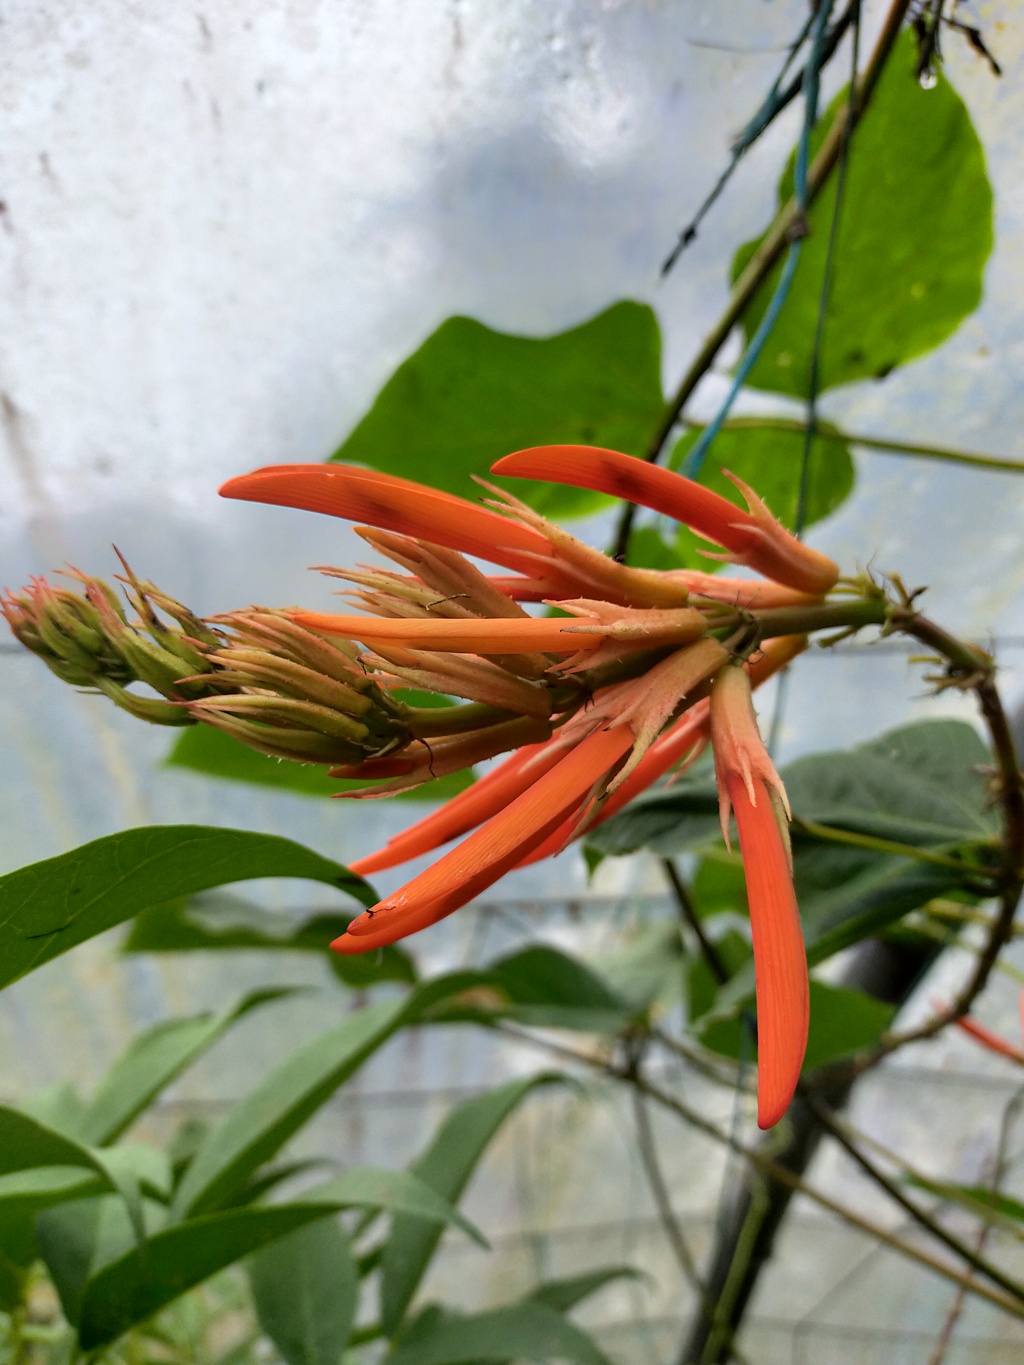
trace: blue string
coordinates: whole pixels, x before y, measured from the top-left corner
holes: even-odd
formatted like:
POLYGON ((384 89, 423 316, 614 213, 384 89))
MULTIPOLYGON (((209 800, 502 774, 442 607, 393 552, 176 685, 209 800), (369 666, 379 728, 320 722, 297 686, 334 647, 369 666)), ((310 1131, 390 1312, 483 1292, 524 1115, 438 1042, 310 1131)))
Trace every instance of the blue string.
MULTIPOLYGON (((743 384, 757 360, 787 298, 799 260, 802 243, 798 238, 790 243, 780 277, 764 315, 738 367, 726 398, 713 420, 702 432, 684 461, 683 472, 694 479, 699 473, 710 445, 721 429, 743 384)), ((822 43, 834 0, 822 0, 815 18, 804 76, 804 118, 795 161, 794 176, 794 197, 799 214, 803 214, 807 207, 807 178, 810 156, 810 140, 817 118, 822 43)))

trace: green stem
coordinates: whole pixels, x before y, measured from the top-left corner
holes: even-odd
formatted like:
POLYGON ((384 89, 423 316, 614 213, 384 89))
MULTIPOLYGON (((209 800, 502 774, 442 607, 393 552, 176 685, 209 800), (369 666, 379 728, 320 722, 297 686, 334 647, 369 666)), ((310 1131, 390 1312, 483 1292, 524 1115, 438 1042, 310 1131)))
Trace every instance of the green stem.
POLYGON ((797 815, 792 818, 792 827, 796 832, 805 834, 816 839, 893 854, 946 867, 965 874, 984 874, 985 869, 946 855, 912 845, 833 827, 808 820, 797 815))
MULTIPOLYGON (((847 431, 825 428, 818 424, 816 430, 818 435, 874 451, 963 464, 971 467, 1019 473, 1024 473, 1024 461, 926 444, 908 442, 890 438, 873 437, 847 431)), ((800 419, 768 416, 762 417, 751 417, 728 418, 722 428, 734 430, 768 428, 806 435, 809 425, 800 419)))

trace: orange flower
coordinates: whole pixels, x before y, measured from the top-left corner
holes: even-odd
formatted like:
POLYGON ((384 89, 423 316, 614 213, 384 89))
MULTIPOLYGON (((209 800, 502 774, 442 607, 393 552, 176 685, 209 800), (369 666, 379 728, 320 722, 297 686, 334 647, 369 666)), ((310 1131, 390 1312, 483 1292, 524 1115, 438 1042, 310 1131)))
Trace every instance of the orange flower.
POLYGON ((759 1067, 758 1082, 758 1126, 772 1127, 787 1110, 798 1081, 807 1042, 809 1019, 809 996, 806 957, 792 877, 788 838, 782 816, 789 813, 786 794, 757 730, 748 678, 742 669, 729 666, 719 672, 712 687, 710 706, 711 735, 718 786, 723 834, 728 845, 730 811, 735 814, 748 891, 757 1001, 759 1067))
MULTIPOLYGON (((973 1038, 988 1050, 1008 1058, 1020 1064, 1024 1064, 1024 1048, 1011 1042, 987 1027, 967 1016, 954 1020, 959 1029, 973 1038)), ((1024 989, 1020 994, 1021 1031, 1024 1035, 1024 989)), ((933 1002, 937 1009, 943 1009, 941 1002, 933 1002)))

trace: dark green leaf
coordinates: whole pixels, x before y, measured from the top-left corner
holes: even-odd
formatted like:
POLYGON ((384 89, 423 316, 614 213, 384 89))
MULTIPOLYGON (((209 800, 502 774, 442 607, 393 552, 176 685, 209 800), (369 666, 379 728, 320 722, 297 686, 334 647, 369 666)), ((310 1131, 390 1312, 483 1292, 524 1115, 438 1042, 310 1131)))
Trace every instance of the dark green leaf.
MULTIPOLYGON (((535 1086, 553 1079, 548 1074, 513 1081, 464 1102, 453 1109, 424 1153, 411 1167, 412 1172, 452 1204, 457 1203, 486 1147, 512 1111, 535 1086)), ((381 1318, 387 1333, 393 1333, 403 1318, 438 1245, 442 1230, 437 1224, 406 1216, 396 1217, 381 1259, 381 1318)), ((479 1350, 468 1360, 491 1353, 479 1350)))
MULTIPOLYGON (((934 89, 924 90, 915 76, 916 46, 909 30, 900 37, 853 139, 834 263, 819 381, 821 388, 879 376, 941 344, 980 303, 984 267, 993 244, 993 203, 982 148, 963 102, 941 74, 934 89)), ((809 227, 789 296, 748 381, 751 386, 804 397, 808 392, 813 342, 838 181, 833 174, 807 214, 809 227)), ((748 340, 759 323, 777 283, 780 267, 775 267, 743 318, 748 340)), ((741 247, 734 265, 734 276, 747 263, 758 242, 741 247)), ((792 190, 792 161, 780 186, 780 200, 788 199, 792 190)), ((827 115, 820 125, 817 143, 831 120, 827 115)))
MULTIPOLYGON (((479 1234, 447 1203, 412 1175, 357 1167, 325 1185, 304 1195, 301 1202, 273 1207, 253 1207, 205 1215, 155 1232, 144 1245, 132 1248, 95 1270, 89 1277, 77 1309, 81 1346, 86 1351, 102 1346, 149 1317, 201 1281, 277 1240, 344 1207, 365 1207, 390 1211, 412 1209, 418 1217, 451 1221, 478 1238, 479 1234)), ((94 1253, 92 1265, 100 1264, 94 1253)), ((57 1240, 57 1251, 65 1244, 57 1240)))
POLYGON ((255 990, 222 1014, 164 1021, 138 1036, 108 1072, 91 1102, 76 1125, 75 1134, 86 1142, 102 1146, 114 1141, 165 1087, 225 1033, 230 1026, 254 1009, 293 993, 286 989, 255 990))
POLYGON ((444 1312, 433 1312, 414 1323, 385 1360, 383 1365, 466 1365, 486 1360, 489 1365, 522 1360, 551 1363, 558 1361, 578 1362, 582 1365, 610 1365, 608 1359, 588 1336, 547 1304, 528 1299, 519 1303, 477 1314, 465 1316, 444 1312))
POLYGON ((417 971, 409 955, 396 945, 355 957, 345 957, 328 951, 330 943, 345 932, 353 916, 320 911, 299 920, 290 915, 268 910, 235 896, 214 892, 151 907, 136 916, 122 949, 126 952, 175 952, 246 949, 291 950, 325 953, 332 968, 349 985, 362 987, 384 981, 415 983, 417 971))
POLYGON ((288 1365, 338 1365, 348 1340, 358 1303, 359 1277, 349 1242, 334 1219, 325 1218, 284 1236, 250 1257, 247 1267, 259 1323, 288 1365))
MULTIPOLYGON (((430 484, 473 499, 479 493, 470 476, 487 476, 491 464, 502 455, 519 448, 548 443, 587 443, 642 455, 662 413, 660 330, 649 306, 622 301, 576 328, 542 339, 503 334, 467 317, 450 317, 391 375, 370 410, 332 457, 418 480, 428 475, 430 484)), ((547 516, 564 517, 591 511, 609 501, 600 495, 553 485, 515 481, 514 491, 547 516)))
POLYGON ((280 836, 187 825, 145 827, 98 839, 68 853, 36 863, 0 878, 0 986, 8 984, 80 943, 120 923, 148 906, 223 884, 262 877, 293 877, 327 883, 368 905, 377 899, 367 884, 339 864, 280 836))
MULTIPOLYGON (((360 781, 329 778, 325 767, 274 758, 250 748, 226 733, 207 726, 198 725, 181 730, 164 762, 169 766, 184 768, 221 779, 273 787, 301 795, 331 798, 347 791, 359 790, 375 784, 360 781)), ((473 783, 472 773, 467 771, 438 778, 394 799, 421 801, 445 800, 473 783)))
POLYGON ((18 1266, 14 1263, 0 1249, 0 1310, 9 1313, 16 1309, 22 1301, 22 1280, 18 1266))

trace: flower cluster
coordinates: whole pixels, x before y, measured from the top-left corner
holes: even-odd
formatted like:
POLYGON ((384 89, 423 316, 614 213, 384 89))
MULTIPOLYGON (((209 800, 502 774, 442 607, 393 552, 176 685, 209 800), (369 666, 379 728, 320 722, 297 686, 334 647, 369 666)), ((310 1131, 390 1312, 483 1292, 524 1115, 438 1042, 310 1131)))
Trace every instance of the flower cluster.
POLYGON ((738 479, 746 510, 688 479, 617 452, 573 445, 523 450, 496 463, 495 474, 559 482, 612 494, 675 518, 723 548, 716 556, 743 564, 763 577, 732 578, 691 571, 658 572, 620 564, 577 540, 505 491, 487 484, 484 506, 386 474, 339 465, 272 466, 228 482, 224 496, 317 511, 359 522, 362 539, 397 567, 326 571, 349 584, 343 595, 362 615, 249 609, 207 623, 129 574, 129 598, 140 619, 128 622, 112 589, 82 576, 84 599, 39 581, 1 606, 17 636, 68 682, 98 688, 135 713, 163 723, 205 722, 273 755, 329 764, 332 775, 369 781, 356 796, 386 795, 504 754, 509 755, 468 789, 352 867, 368 874, 463 839, 423 872, 354 920, 333 949, 355 954, 395 942, 448 916, 512 868, 558 852, 658 779, 689 764, 712 743, 726 840, 735 814, 749 890, 759 1023, 758 1120, 770 1127, 789 1107, 805 1049, 809 1016, 806 962, 790 869, 785 792, 757 731, 750 691, 802 649, 804 639, 785 633, 786 610, 818 602, 838 581, 837 565, 790 535, 738 479), (464 704, 423 710, 400 700, 409 686, 460 698, 464 704), (146 698, 128 689, 141 680, 160 695, 146 698), (530 603, 545 603, 554 614, 530 615, 530 603), (486 574, 474 560, 503 571, 486 574), (177 624, 162 623, 156 605, 177 624))

